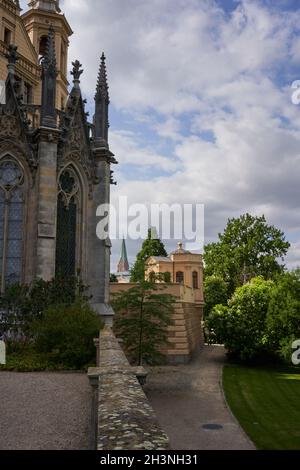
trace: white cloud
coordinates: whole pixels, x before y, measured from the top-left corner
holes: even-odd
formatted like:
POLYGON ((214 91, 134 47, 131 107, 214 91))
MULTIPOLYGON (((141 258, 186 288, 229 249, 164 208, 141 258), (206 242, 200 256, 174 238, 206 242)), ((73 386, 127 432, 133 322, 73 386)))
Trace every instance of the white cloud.
POLYGON ((152 168, 155 166, 157 170, 172 172, 176 171, 178 167, 178 163, 177 162, 157 153, 150 148, 144 146, 143 142, 138 142, 138 136, 132 132, 126 131, 112 131, 110 134, 110 143, 113 150, 116 154, 122 165, 126 165, 131 164, 140 167, 147 167, 152 168))
MULTIPOLYGON (((299 62, 299 10, 285 11, 266 6, 259 0, 244 0, 238 3, 232 14, 228 14, 213 0, 92 0, 63 0, 62 7, 75 32, 71 40, 70 59, 78 58, 84 64, 85 72, 82 78, 82 89, 91 100, 95 87, 100 55, 103 49, 107 56, 111 100, 115 110, 132 116, 132 127, 112 123, 111 148, 121 163, 115 172, 120 184, 113 192, 114 199, 120 194, 127 194, 131 202, 203 202, 207 205, 206 214, 207 237, 213 237, 222 230, 228 217, 236 216, 248 210, 258 214, 264 212, 271 223, 275 223, 288 233, 300 232, 299 206, 300 194, 298 179, 300 172, 300 108, 291 104, 290 84, 300 76, 294 76, 291 67, 299 62), (138 178, 134 182, 127 174, 127 165, 135 165, 138 178), (156 132, 156 142, 149 144, 148 131, 156 132), (162 150, 167 141, 175 146, 167 146, 168 150, 162 150)), ((291 264, 300 262, 299 244, 295 243, 291 264)))

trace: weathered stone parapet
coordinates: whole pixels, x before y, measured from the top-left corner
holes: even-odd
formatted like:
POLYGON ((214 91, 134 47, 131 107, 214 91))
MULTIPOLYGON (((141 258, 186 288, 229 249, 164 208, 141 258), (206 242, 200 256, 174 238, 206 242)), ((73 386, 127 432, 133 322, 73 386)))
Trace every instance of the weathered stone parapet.
POLYGON ((100 334, 98 355, 99 361, 98 367, 89 369, 90 382, 94 387, 98 385, 97 418, 97 434, 96 438, 98 450, 165 450, 169 448, 168 438, 162 430, 150 405, 139 383, 137 377, 141 372, 140 368, 131 367, 111 329, 106 327, 100 334))

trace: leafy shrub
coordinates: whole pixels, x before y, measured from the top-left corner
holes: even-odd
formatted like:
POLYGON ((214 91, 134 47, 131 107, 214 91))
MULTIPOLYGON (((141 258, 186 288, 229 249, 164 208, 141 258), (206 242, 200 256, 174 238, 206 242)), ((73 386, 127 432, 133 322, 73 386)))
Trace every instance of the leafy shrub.
POLYGON ((223 344, 228 336, 229 324, 229 316, 230 314, 229 307, 219 304, 214 307, 211 311, 205 322, 205 327, 206 341, 210 344, 223 344))
POLYGON ((277 282, 272 290, 267 317, 267 326, 270 346, 273 350, 277 351, 280 357, 290 362, 291 354, 291 346, 293 341, 300 338, 300 272, 296 271, 291 273, 286 273, 278 278, 277 282))
POLYGON ((63 364, 68 367, 79 369, 94 360, 96 354, 93 339, 99 335, 99 331, 103 326, 99 317, 86 302, 78 301, 70 305, 55 305, 49 308, 44 312, 43 317, 33 321, 31 325, 31 331, 34 338, 34 342, 37 352, 47 354, 51 361, 56 364, 63 364))
POLYGON ((50 371, 65 370, 66 366, 63 364, 56 364, 50 359, 48 355, 39 353, 35 351, 33 347, 24 347, 21 352, 19 347, 16 352, 8 352, 6 365, 0 366, 0 370, 20 372, 29 372, 50 371))
POLYGON ((76 297, 80 297, 83 301, 89 299, 86 293, 88 289, 79 278, 75 277, 64 278, 58 277, 48 282, 38 278, 29 285, 25 285, 17 284, 8 286, 4 293, 0 295, 0 307, 1 313, 0 332, 0 336, 7 335, 15 337, 19 340, 23 341, 29 333, 29 325, 33 319, 40 318, 48 307, 61 303, 62 298, 65 305, 70 305, 74 302, 76 297))
POLYGON ((221 277, 212 275, 213 276, 206 276, 204 282, 204 300, 205 298, 204 314, 206 318, 211 312, 213 308, 217 305, 227 305, 228 296, 227 291, 227 286, 225 282, 221 277))
POLYGON ((271 292, 273 285, 273 281, 265 281, 263 278, 259 277, 253 279, 250 283, 239 288, 235 292, 232 298, 228 303, 228 308, 219 305, 214 308, 207 321, 207 327, 218 340, 224 344, 230 354, 234 355, 241 359, 246 361, 254 359, 268 352, 268 341, 266 320, 271 292))
POLYGON ((277 352, 280 358, 281 359, 286 363, 290 365, 291 364, 291 360, 292 354, 294 350, 292 349, 292 345, 294 341, 299 339, 300 337, 298 334, 297 338, 295 335, 291 335, 283 338, 279 341, 279 346, 277 352))

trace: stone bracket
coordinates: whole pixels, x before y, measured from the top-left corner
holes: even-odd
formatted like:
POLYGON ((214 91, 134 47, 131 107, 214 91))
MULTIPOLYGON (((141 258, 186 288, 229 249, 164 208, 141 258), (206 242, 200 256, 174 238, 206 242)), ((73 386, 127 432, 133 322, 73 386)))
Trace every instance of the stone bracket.
POLYGON ((46 224, 38 224, 38 236, 39 238, 54 239, 56 238, 56 228, 54 225, 46 224))

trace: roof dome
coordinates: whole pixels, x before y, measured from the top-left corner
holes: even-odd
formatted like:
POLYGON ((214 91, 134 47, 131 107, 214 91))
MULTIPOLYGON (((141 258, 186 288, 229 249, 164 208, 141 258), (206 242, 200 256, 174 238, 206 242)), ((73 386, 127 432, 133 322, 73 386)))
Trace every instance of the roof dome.
POLYGON ((184 249, 183 246, 183 242, 179 242, 178 245, 177 251, 176 249, 175 251, 171 253, 172 255, 179 254, 191 254, 191 252, 184 249))
POLYGON ((60 13, 61 11, 59 7, 59 0, 33 0, 28 3, 28 6, 32 8, 33 9, 37 9, 47 11, 49 12, 60 13))

